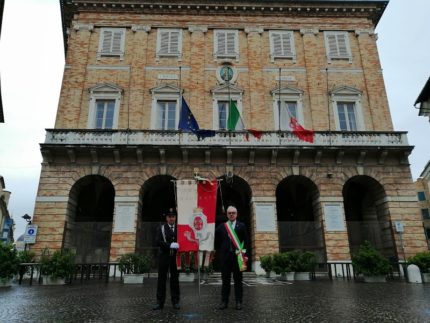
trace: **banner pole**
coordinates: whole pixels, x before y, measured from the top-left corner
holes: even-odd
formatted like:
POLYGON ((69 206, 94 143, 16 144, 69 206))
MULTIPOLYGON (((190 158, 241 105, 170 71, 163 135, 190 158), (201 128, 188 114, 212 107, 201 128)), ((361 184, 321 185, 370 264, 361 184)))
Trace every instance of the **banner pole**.
POLYGON ((197 240, 198 249, 197 251, 197 255, 198 271, 198 292, 199 298, 201 293, 200 280, 200 242, 201 241, 197 240))

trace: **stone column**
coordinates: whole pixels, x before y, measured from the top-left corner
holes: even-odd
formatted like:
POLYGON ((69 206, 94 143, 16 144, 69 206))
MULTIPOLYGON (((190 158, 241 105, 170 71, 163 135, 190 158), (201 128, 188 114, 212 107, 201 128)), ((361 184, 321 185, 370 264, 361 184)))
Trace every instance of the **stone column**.
POLYGON ((262 65, 263 59, 261 51, 263 47, 261 43, 261 34, 263 33, 264 29, 260 27, 245 27, 245 33, 247 34, 248 50, 247 54, 249 79, 249 102, 245 102, 243 106, 248 107, 249 111, 243 111, 243 115, 246 128, 263 129, 266 122, 270 118, 267 114, 269 110, 271 116, 272 110, 267 108, 265 104, 265 97, 266 89, 262 72, 262 65))
MULTIPOLYGON (((326 76, 321 71, 321 66, 327 65, 322 63, 322 59, 326 59, 325 56, 321 57, 319 49, 321 47, 319 33, 318 29, 312 28, 305 28, 300 30, 302 36, 304 56, 305 57, 306 79, 308 89, 307 93, 310 104, 310 110, 312 118, 312 127, 316 130, 328 130, 329 124, 327 117, 328 113, 327 111, 328 107, 327 101, 326 76)), ((334 125, 334 120, 332 119, 331 124, 334 125)), ((331 118, 333 118, 332 113, 331 114, 331 118)))
POLYGON ((207 26, 190 26, 188 30, 191 34, 190 45, 190 68, 189 73, 186 78, 183 78, 184 97, 201 128, 212 129, 212 108, 209 102, 204 102, 208 92, 210 91, 205 89, 205 69, 204 71, 205 63, 205 34, 208 30, 207 26))
POLYGON ((356 30, 356 32, 360 54, 364 80, 366 90, 368 99, 367 102, 371 116, 372 124, 373 129, 367 129, 365 130, 382 131, 386 131, 393 130, 393 126, 391 120, 388 116, 390 115, 382 71, 377 50, 376 41, 376 36, 373 32, 373 30, 369 30, 356 30))
POLYGON ((251 209, 252 217, 251 225, 252 225, 251 232, 254 232, 254 239, 250 238, 251 242, 253 239, 253 244, 252 248, 253 252, 253 265, 252 267, 257 274, 264 274, 264 270, 260 266, 260 256, 267 255, 279 252, 279 238, 277 222, 276 207, 276 197, 264 196, 266 197, 254 197, 253 200, 251 209))
POLYGON ((115 197, 114 216, 112 230, 110 254, 109 260, 112 262, 116 261, 121 255, 132 252, 135 252, 136 244, 137 221, 138 211, 138 197, 120 196, 115 197))

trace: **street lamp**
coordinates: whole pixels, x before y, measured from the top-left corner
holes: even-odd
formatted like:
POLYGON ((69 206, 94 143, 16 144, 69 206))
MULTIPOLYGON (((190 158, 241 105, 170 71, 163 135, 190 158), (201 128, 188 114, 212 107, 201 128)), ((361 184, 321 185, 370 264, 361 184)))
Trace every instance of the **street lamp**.
POLYGON ((22 216, 23 219, 27 221, 28 224, 31 224, 31 216, 30 216, 27 214, 26 214, 22 216))

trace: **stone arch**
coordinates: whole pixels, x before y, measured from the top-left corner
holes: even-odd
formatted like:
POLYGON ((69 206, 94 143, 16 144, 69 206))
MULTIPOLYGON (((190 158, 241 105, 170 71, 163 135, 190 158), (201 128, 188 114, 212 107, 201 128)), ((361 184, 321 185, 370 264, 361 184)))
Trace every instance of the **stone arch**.
POLYGON ((342 192, 344 203, 345 217, 347 224, 350 249, 352 253, 358 250, 359 246, 366 240, 370 241, 381 253, 388 257, 396 257, 394 238, 391 228, 390 216, 388 204, 384 187, 375 178, 365 175, 356 175, 345 182, 342 192))
POLYGON ((104 176, 96 175, 86 175, 75 182, 71 188, 69 196, 64 237, 64 248, 68 248, 73 249, 76 253, 76 262, 81 263, 108 262, 109 256, 114 208, 115 189, 111 181, 104 176))
POLYGON ((174 182, 175 178, 169 175, 154 175, 145 181, 141 187, 139 195, 138 214, 136 237, 136 252, 150 254, 154 261, 152 265, 155 266, 156 255, 158 250, 155 241, 155 232, 158 225, 166 220, 163 215, 170 208, 176 208, 174 182))
POLYGON ((312 251, 317 255, 317 260, 323 262, 326 258, 323 234, 323 230, 321 222, 321 214, 319 198, 319 190, 315 183, 307 177, 300 175, 290 175, 279 182, 276 191, 276 205, 279 235, 279 248, 281 252, 298 249, 312 251))

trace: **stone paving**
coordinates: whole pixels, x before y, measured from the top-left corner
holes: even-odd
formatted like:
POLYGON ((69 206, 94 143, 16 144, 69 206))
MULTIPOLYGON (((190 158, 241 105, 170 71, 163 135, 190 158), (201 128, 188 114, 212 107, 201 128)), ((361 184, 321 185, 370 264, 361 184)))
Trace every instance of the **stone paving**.
POLYGON ((152 311, 151 307, 155 302, 156 278, 145 279, 144 285, 124 285, 118 281, 106 283, 99 281, 88 281, 82 284, 78 282, 64 286, 22 285, 0 290, 0 322, 409 322, 430 322, 430 284, 410 284, 403 282, 393 282, 374 284, 368 284, 356 282, 319 280, 304 282, 282 282, 266 279, 255 279, 244 283, 244 294, 243 311, 234 310, 234 298, 228 309, 221 311, 216 309, 220 299, 220 282, 214 281, 207 283, 202 281, 199 297, 197 283, 181 283, 181 310, 174 310, 168 302, 163 311, 152 311))

